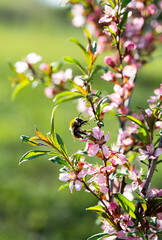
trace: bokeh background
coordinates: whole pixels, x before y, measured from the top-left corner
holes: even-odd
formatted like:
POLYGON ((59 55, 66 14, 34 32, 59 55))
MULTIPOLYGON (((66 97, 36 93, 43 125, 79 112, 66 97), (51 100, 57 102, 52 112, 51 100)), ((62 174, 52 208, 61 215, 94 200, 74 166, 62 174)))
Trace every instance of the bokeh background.
MULTIPOLYGON (((58 192, 58 188, 62 183, 58 180, 59 168, 43 157, 33 161, 18 166, 19 159, 26 151, 30 150, 30 146, 21 143, 20 138, 22 134, 30 136, 34 136, 34 124, 45 134, 50 131, 50 117, 54 104, 51 99, 47 99, 44 95, 42 85, 35 89, 28 87, 20 92, 14 102, 11 99, 12 88, 8 77, 13 75, 8 66, 9 61, 15 62, 21 59, 31 52, 35 52, 43 57, 43 61, 55 61, 67 55, 75 58, 79 58, 83 61, 80 50, 67 40, 71 37, 75 37, 84 43, 85 41, 82 31, 73 27, 70 20, 69 13, 69 9, 62 9, 43 4, 43 1, 25 0, 0 0, 0 149, 0 240, 84 240, 91 235, 100 231, 100 227, 96 225, 96 215, 85 210, 88 207, 96 204, 96 200, 88 194, 83 191, 79 192, 74 191, 72 196, 68 189, 58 192)), ((161 81, 162 71, 162 47, 158 44, 157 49, 151 58, 149 63, 139 71, 137 84, 132 101, 132 109, 136 110, 137 105, 143 107, 147 106, 146 100, 153 94, 153 89, 159 87, 161 81)), ((80 148, 80 143, 76 141, 74 142, 69 131, 69 123, 71 119, 78 115, 76 108, 76 102, 72 103, 65 103, 60 106, 56 115, 56 130, 63 138, 70 154, 80 148)), ((112 116, 107 115, 105 129, 105 131, 111 131, 111 136, 110 141, 115 141, 118 127, 118 122, 113 120, 112 116)), ((160 166, 154 176, 152 187, 162 188, 160 166)), ((111 92, 111 85, 99 82, 93 84, 102 90, 106 88, 108 92, 111 92)), ((103 63, 102 57, 99 62, 103 63)))

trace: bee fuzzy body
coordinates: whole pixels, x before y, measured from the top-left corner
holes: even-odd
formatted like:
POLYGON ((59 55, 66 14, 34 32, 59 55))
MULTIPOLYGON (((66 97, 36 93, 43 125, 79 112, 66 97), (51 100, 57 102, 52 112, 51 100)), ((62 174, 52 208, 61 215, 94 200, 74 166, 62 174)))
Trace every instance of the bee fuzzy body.
POLYGON ((72 135, 74 138, 79 138, 77 139, 82 138, 82 139, 85 138, 81 135, 87 135, 86 132, 86 130, 84 130, 80 127, 83 127, 81 126, 87 123, 89 121, 85 121, 78 117, 74 119, 70 122, 70 126, 69 130, 70 128, 72 135))

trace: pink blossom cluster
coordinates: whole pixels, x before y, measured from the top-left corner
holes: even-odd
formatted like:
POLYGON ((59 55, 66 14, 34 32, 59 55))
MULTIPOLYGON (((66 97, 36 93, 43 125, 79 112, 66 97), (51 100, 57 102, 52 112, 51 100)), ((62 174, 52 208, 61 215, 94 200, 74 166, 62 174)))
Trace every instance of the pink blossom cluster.
MULTIPOLYGON (((105 233, 109 234, 111 236, 103 238, 104 240, 116 239, 116 237, 123 239, 136 240, 134 239, 143 240, 136 232, 136 227, 133 220, 129 214, 120 213, 119 206, 116 202, 112 201, 112 196, 110 193, 110 187, 108 182, 111 178, 115 172, 123 174, 129 179, 129 184, 125 182, 123 193, 124 196, 131 201, 134 199, 134 192, 138 190, 139 195, 143 196, 141 192, 145 182, 142 178, 142 168, 140 172, 134 167, 132 167, 128 159, 120 152, 119 147, 108 147, 106 143, 109 139, 110 135, 109 131, 105 136, 103 131, 98 127, 94 127, 93 130, 87 137, 84 141, 86 141, 86 146, 84 151, 87 151, 88 156, 92 158, 95 156, 102 160, 102 165, 95 164, 92 159, 91 163, 86 162, 84 159, 80 160, 75 166, 75 170, 71 170, 67 168, 64 168, 64 172, 59 175, 59 180, 68 182, 71 194, 72 193, 74 186, 77 191, 79 191, 84 187, 87 192, 92 192, 96 195, 101 199, 101 205, 104 203, 108 208, 110 216, 112 216, 114 221, 118 227, 118 231, 109 222, 103 219, 102 223, 102 227, 105 233), (119 172, 119 166, 121 170, 119 172)), ((140 149, 139 151, 146 158, 154 159, 158 157, 162 152, 162 148, 157 148, 156 151, 151 143, 146 146, 147 151, 140 149)), ((159 210, 156 214, 157 220, 157 227, 149 226, 152 233, 146 234, 148 239, 157 239, 156 232, 156 227, 158 230, 162 229, 162 218, 161 213, 159 210)), ((150 198, 162 196, 162 190, 148 188, 146 196, 150 198)), ((113 193, 119 192, 121 182, 116 178, 114 180, 113 193)), ((145 220, 145 214, 143 211, 143 220, 145 220)), ((138 228, 142 227, 139 224, 138 228)))
POLYGON ((54 62, 50 63, 44 62, 39 65, 38 68, 34 65, 43 59, 43 58, 35 53, 29 53, 25 58, 23 61, 18 61, 13 65, 14 71, 18 76, 18 80, 17 78, 16 82, 14 78, 14 83, 20 83, 23 81, 29 81, 34 86, 41 82, 45 84, 45 88, 44 90, 45 96, 49 98, 53 98, 56 94, 65 90, 66 88, 66 84, 67 80, 72 78, 72 70, 73 69, 69 68, 64 71, 59 69, 55 70, 55 67, 59 66, 59 62, 54 62))

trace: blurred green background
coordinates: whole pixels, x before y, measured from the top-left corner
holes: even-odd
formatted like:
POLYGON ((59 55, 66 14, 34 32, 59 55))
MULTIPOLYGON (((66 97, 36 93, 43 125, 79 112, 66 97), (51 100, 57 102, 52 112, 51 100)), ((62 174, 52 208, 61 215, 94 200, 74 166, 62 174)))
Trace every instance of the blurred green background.
MULTIPOLYGON (((20 92, 15 101, 11 101, 11 96, 12 90, 7 76, 13 76, 8 66, 8 60, 14 62, 21 59, 31 52, 35 52, 43 57, 43 61, 55 61, 67 55, 82 59, 79 49, 67 40, 71 37, 77 37, 81 42, 85 42, 82 31, 71 26, 69 15, 69 10, 50 7, 33 0, 1 0, 0 3, 0 148, 0 240, 84 240, 89 236, 100 231, 100 227, 95 224, 96 219, 96 215, 90 212, 86 212, 85 208, 96 204, 96 200, 87 193, 74 191, 73 195, 71 195, 68 188, 58 193, 58 188, 62 183, 58 180, 59 168, 44 158, 40 158, 36 160, 18 166, 19 159, 26 151, 30 150, 30 146, 21 143, 19 139, 22 134, 30 136, 35 135, 34 130, 34 124, 45 134, 50 131, 50 118, 54 103, 49 99, 44 96, 42 85, 35 89, 28 87, 20 92)), ((162 47, 157 45, 157 49, 149 63, 140 70, 138 77, 137 86, 134 92, 132 103, 132 107, 135 111, 137 105, 143 107, 147 106, 146 99, 153 94, 153 89, 159 87, 162 75, 161 58, 162 47)), ((59 108, 56 115, 56 130, 63 138, 70 154, 80 148, 80 143, 76 141, 74 142, 69 131, 69 123, 71 119, 78 115, 76 111, 76 102, 62 104, 59 108)), ((115 141, 117 134, 118 124, 111 116, 107 115, 105 131, 111 131, 111 137, 110 141, 115 141)), ((155 173, 152 187, 161 188, 160 168, 159 171, 155 173)), ((106 89, 111 93, 111 85, 99 82, 94 84, 96 88, 100 85, 100 90, 106 89)), ((102 57, 98 60, 102 63, 102 57)))

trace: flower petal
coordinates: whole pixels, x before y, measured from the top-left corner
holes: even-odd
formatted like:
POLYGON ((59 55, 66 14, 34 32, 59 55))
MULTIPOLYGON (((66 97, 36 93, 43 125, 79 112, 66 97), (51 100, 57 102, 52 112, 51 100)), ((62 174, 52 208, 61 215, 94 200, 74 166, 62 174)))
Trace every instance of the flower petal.
POLYGON ((80 191, 82 187, 82 183, 78 180, 76 180, 75 183, 75 189, 78 191, 80 191))
POLYGON ((108 145, 107 147, 104 143, 104 145, 102 145, 102 150, 105 157, 108 158, 110 156, 111 152, 109 150, 108 145))
POLYGON ((93 136, 98 140, 100 140, 103 135, 104 131, 103 131, 98 127, 94 127, 93 130, 93 136))
POLYGON ((157 148, 154 154, 156 157, 160 156, 162 153, 162 148, 157 148))
POLYGON ((69 185, 70 191, 72 193, 74 185, 74 181, 71 181, 69 185))
POLYGON ((90 146, 88 151, 88 155, 91 157, 95 156, 98 152, 99 150, 99 145, 98 144, 94 144, 90 146))

